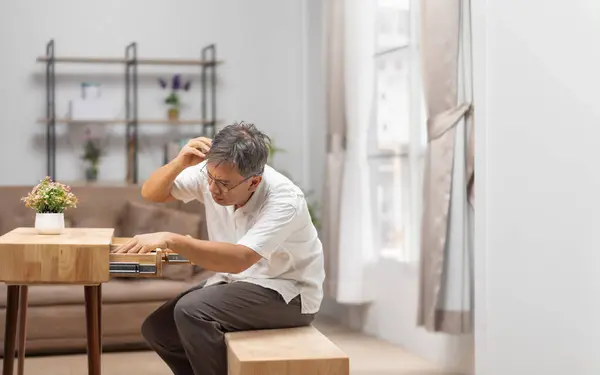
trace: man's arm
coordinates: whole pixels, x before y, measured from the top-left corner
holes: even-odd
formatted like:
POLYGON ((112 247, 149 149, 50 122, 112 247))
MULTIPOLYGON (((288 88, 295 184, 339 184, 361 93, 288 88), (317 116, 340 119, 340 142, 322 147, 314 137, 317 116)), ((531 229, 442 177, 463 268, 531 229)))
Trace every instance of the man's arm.
POLYGON ((144 199, 155 202, 167 202, 175 199, 171 194, 171 190, 175 179, 185 168, 175 159, 172 161, 156 170, 143 185, 141 190, 141 194, 144 199))
POLYGON ((255 251, 243 245, 220 242, 200 240, 177 234, 171 234, 167 240, 167 248, 172 251, 177 253, 194 264, 212 272, 238 273, 242 272, 258 262, 262 257, 255 251))
MULTIPOLYGON (((156 170, 142 186, 141 194, 143 198, 155 202, 164 202, 176 199, 171 193, 175 180, 185 169, 199 164, 203 162, 205 157, 205 153, 209 150, 211 143, 210 139, 203 137, 190 140, 187 145, 183 147, 178 156, 169 163, 156 170)), ((186 199, 191 197, 185 196, 186 199)))
POLYGON ((179 254, 191 262, 208 270, 217 272, 240 273, 253 265, 263 258, 268 259, 294 230, 305 226, 310 219, 306 212, 305 206, 301 204, 304 199, 291 191, 285 190, 273 193, 271 199, 263 208, 252 228, 235 244, 229 243, 199 240, 176 234, 168 234, 165 241, 168 249, 179 254))

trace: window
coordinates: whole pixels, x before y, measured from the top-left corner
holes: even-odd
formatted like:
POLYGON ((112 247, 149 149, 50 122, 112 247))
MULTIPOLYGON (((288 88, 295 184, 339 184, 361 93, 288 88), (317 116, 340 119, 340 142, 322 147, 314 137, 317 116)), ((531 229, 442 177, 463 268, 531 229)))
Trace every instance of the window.
POLYGON ((415 22, 418 18, 417 10, 418 0, 378 0, 376 27, 375 81, 375 97, 374 120, 371 125, 369 144, 370 149, 369 153, 375 247, 382 250, 382 254, 406 261, 415 261, 419 256, 419 236, 421 209, 423 156, 426 145, 426 132, 419 63, 415 22))

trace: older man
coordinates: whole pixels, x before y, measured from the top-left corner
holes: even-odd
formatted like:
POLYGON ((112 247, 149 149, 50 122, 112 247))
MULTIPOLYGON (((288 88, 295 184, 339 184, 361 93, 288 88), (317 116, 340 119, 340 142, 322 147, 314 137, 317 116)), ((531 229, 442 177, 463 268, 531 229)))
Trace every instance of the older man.
POLYGON ((221 130, 213 140, 202 138, 191 140, 171 162, 154 172, 143 185, 142 194, 148 200, 160 202, 176 199, 186 202, 197 199, 205 206, 209 240, 201 240, 167 232, 141 234, 114 251, 121 253, 145 253, 161 247, 175 252, 206 270, 215 271, 215 275, 196 287, 181 294, 152 313, 143 324, 142 333, 149 344, 177 375, 227 375, 224 334, 233 331, 304 326, 311 323, 321 304, 324 273, 322 246, 312 222, 303 193, 294 183, 268 165, 269 138, 252 125, 243 123, 230 125, 221 130))

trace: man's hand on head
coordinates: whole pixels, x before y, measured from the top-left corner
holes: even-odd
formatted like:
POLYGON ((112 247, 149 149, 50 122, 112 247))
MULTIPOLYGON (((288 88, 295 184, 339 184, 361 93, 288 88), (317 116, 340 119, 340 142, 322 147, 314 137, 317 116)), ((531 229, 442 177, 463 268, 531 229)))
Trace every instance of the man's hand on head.
POLYGON ((111 253, 137 253, 142 254, 149 253, 158 249, 165 251, 167 250, 169 240, 173 237, 173 233, 167 232, 154 232, 156 233, 140 234, 135 236, 130 240, 124 244, 114 249, 111 253))
POLYGON ((199 137, 190 140, 181 150, 176 159, 177 163, 180 167, 184 169, 198 164, 204 161, 207 154, 212 144, 212 140, 208 138, 204 137, 199 137))

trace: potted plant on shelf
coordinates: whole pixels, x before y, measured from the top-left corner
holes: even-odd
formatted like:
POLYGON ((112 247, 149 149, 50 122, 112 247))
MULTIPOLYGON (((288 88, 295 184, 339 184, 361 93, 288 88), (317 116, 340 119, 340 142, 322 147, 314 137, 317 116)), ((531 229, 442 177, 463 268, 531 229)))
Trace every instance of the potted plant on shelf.
POLYGON ((39 182, 26 197, 21 198, 21 201, 25 203, 26 207, 30 208, 36 211, 35 224, 35 228, 39 234, 61 234, 65 227, 64 218, 64 211, 69 208, 76 208, 78 202, 77 198, 71 191, 70 187, 60 183, 52 181, 50 177, 47 177, 39 182))
POLYGON ((182 83, 180 74, 177 74, 172 77, 170 87, 165 79, 161 78, 159 79, 159 83, 162 89, 170 89, 171 91, 169 95, 165 98, 164 102, 168 107, 168 116, 169 120, 174 121, 179 119, 181 105, 180 94, 181 90, 185 91, 189 91, 191 85, 191 81, 188 81, 183 84, 182 83))
POLYGON ((102 155, 102 147, 99 139, 95 139, 91 134, 89 128, 86 132, 86 142, 84 148, 84 153, 82 159, 88 162, 89 164, 85 172, 87 181, 96 181, 98 176, 98 168, 100 159, 102 155))

